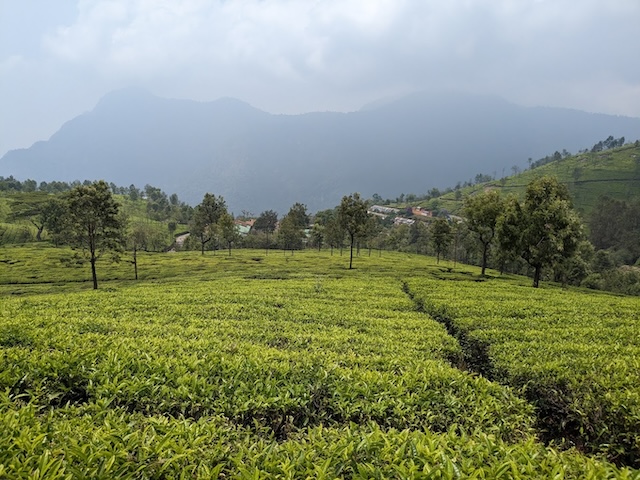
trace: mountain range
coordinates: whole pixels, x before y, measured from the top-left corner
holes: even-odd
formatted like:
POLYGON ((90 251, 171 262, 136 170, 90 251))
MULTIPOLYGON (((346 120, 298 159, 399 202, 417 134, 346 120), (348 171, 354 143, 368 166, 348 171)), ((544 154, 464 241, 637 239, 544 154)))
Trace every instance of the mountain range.
POLYGON ((223 196, 232 211, 248 210, 256 214, 269 208, 285 213, 294 202, 306 203, 310 211, 336 206, 343 195, 358 191, 365 196, 395 197, 401 193, 424 193, 434 187, 443 188, 482 173, 502 176, 514 165, 525 167, 528 158, 536 159, 563 148, 575 152, 611 135, 634 140, 640 137, 640 119, 553 108, 519 106, 497 97, 452 93, 417 93, 397 99, 377 102, 350 113, 320 112, 296 115, 273 115, 235 99, 225 98, 210 102, 160 98, 140 89, 126 89, 110 93, 101 99, 93 110, 68 121, 49 140, 36 143, 29 148, 9 151, 0 160, 0 175, 39 181, 101 179, 123 186, 152 184, 194 205, 208 192, 223 196))

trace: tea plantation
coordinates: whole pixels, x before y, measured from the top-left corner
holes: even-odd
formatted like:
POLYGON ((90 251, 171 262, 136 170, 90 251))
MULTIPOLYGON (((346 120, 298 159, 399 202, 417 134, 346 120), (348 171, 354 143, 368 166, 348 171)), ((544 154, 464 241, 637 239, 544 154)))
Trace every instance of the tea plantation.
POLYGON ((74 263, 70 250, 35 245, 0 248, 0 478, 579 478, 640 478, 640 299, 567 290, 552 286, 533 291, 525 278, 478 277, 479 270, 408 254, 362 252, 348 271, 348 257, 322 252, 234 251, 232 255, 207 253, 139 254, 140 281, 134 282, 131 264, 100 264, 101 289, 92 291, 87 266, 74 263))

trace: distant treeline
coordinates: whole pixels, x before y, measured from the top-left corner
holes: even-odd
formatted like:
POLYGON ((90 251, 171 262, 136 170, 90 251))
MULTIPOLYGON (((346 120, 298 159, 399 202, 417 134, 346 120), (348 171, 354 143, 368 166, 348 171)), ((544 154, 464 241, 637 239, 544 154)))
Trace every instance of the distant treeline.
MULTIPOLYGON (((124 196, 134 202, 142 199, 146 204, 146 213, 149 219, 160 221, 172 221, 184 224, 189 223, 193 214, 193 207, 181 201, 175 193, 169 195, 159 188, 148 184, 142 189, 132 184, 128 187, 118 186, 111 181, 109 188, 113 194, 124 196)), ((6 177, 0 176, 0 192, 15 193, 31 193, 40 192, 52 194, 58 194, 68 192, 79 186, 91 186, 94 182, 86 179, 82 183, 78 180, 70 182, 60 181, 42 182, 38 184, 35 180, 29 179, 22 181, 16 179, 12 176, 6 177)))

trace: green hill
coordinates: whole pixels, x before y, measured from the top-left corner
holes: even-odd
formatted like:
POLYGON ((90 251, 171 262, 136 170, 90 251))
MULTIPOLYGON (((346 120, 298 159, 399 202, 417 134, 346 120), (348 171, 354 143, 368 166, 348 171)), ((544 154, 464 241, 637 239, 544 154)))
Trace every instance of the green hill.
POLYGON ((428 207, 434 204, 453 213, 459 213, 465 197, 486 189, 499 189, 502 193, 523 196, 528 183, 535 178, 546 175, 554 176, 567 185, 572 195, 575 208, 586 219, 597 204, 599 197, 606 195, 615 199, 628 201, 640 198, 640 144, 637 142, 617 148, 594 153, 589 152, 573 155, 521 173, 516 175, 475 185, 450 192, 434 200, 424 201, 422 206, 428 207))

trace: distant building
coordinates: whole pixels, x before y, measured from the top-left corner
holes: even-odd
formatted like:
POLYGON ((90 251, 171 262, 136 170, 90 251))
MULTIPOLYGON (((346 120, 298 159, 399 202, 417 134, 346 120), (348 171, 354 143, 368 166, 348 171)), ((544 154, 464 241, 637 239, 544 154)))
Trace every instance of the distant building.
POLYGON ((404 225, 413 225, 415 222, 415 220, 402 217, 395 217, 393 222, 395 226, 404 225))
POLYGON ((375 213, 389 215, 396 214, 400 212, 400 210, 395 208, 377 205, 373 205, 368 209, 369 213, 375 213))
POLYGON ((433 212, 429 210, 425 209, 421 207, 412 207, 412 214, 416 216, 419 216, 429 218, 433 217, 433 212))
POLYGON ((255 222, 255 219, 252 219, 248 220, 234 220, 234 224, 236 225, 237 230, 240 235, 245 236, 249 234, 255 222))

